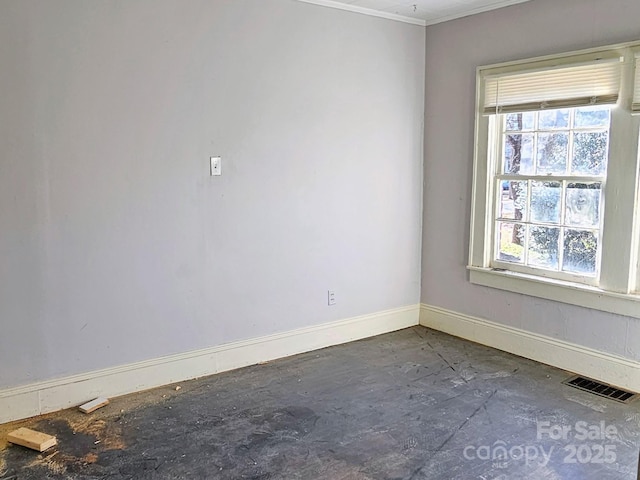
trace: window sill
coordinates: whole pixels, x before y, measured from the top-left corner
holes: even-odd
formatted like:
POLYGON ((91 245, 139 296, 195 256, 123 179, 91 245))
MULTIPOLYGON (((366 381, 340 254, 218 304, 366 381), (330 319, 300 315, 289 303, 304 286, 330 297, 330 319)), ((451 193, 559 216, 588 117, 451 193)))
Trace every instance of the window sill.
POLYGON ((471 283, 527 295, 556 301, 631 317, 640 318, 640 295, 616 293, 602 290, 596 287, 541 277, 506 271, 498 271, 488 268, 469 266, 471 283))

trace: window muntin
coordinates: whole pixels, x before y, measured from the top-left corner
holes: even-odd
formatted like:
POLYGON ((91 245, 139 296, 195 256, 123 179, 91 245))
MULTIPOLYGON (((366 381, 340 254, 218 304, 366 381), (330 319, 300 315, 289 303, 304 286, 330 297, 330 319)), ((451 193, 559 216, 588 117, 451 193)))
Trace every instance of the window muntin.
POLYGON ((491 266, 595 285, 599 277, 602 243, 602 209, 606 179, 611 112, 611 106, 591 106, 585 107, 503 114, 495 117, 500 126, 497 132, 499 147, 494 150, 498 158, 491 159, 496 165, 494 179, 496 183, 494 230, 494 245, 491 266))

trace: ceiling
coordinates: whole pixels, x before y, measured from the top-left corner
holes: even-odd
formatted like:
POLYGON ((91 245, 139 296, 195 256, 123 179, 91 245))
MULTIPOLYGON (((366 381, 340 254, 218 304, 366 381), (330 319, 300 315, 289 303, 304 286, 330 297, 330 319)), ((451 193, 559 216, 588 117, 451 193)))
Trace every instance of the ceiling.
POLYGON ((301 0, 301 1, 383 17, 421 25, 430 25, 511 5, 524 2, 529 0, 301 0))

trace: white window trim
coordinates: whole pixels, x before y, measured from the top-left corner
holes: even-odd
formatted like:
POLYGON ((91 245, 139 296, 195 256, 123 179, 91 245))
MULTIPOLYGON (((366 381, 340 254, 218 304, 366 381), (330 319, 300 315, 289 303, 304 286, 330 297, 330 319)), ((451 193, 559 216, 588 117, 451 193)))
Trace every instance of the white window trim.
POLYGON ((638 147, 640 127, 640 117, 632 115, 633 88, 635 79, 636 56, 640 49, 640 42, 634 42, 481 67, 477 68, 475 141, 469 261, 470 281, 476 284, 628 316, 640 318, 640 297, 637 293, 640 285, 640 270, 638 204, 640 197, 638 190, 638 147), (614 52, 624 57, 620 95, 617 106, 612 109, 609 160, 604 206, 604 223, 602 246, 602 265, 599 286, 595 286, 522 273, 491 268, 494 194, 495 184, 489 162, 495 154, 496 123, 494 118, 485 116, 483 110, 483 78, 487 75, 521 70, 533 63, 543 68, 598 58, 604 52, 614 52), (627 202, 615 201, 623 197, 627 202))

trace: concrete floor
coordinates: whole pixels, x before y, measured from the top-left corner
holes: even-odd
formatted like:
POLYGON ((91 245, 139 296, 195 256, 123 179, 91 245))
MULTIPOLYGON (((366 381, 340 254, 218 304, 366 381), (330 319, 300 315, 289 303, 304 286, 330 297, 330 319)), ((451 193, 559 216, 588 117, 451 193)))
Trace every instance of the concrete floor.
POLYGON ((0 479, 310 479, 345 480, 400 479, 518 479, 635 480, 640 442, 640 402, 624 405, 561 385, 569 373, 419 327, 181 384, 180 391, 171 386, 112 400, 112 404, 89 416, 72 410, 0 427, 0 479), (3 443, 7 431, 23 425, 59 436, 58 449, 41 454, 3 443))

